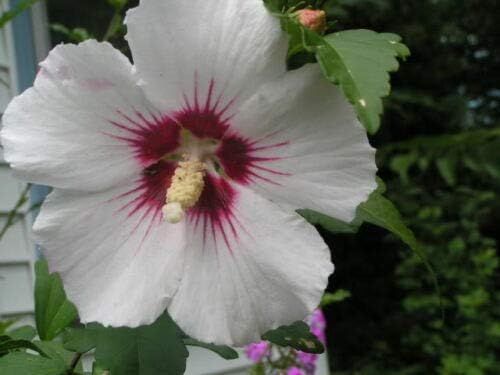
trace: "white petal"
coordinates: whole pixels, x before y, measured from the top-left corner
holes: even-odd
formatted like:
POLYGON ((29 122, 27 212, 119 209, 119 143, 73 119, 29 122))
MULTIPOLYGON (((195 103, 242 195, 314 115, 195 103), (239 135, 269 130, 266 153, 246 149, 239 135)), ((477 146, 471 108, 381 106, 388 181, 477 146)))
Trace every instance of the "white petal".
POLYGON ((152 323, 165 309, 176 290, 180 279, 183 265, 183 249, 185 245, 185 224, 167 225, 158 214, 152 214, 146 207, 130 215, 130 210, 122 209, 127 202, 135 198, 131 195, 123 195, 126 191, 122 189, 90 194, 79 194, 56 190, 48 197, 35 223, 34 230, 37 241, 42 247, 51 271, 60 273, 66 291, 70 300, 77 306, 81 320, 86 323, 96 321, 105 325, 133 327, 152 323))
POLYGON ((78 45, 61 45, 55 48, 41 65, 41 69, 32 88, 13 100, 4 113, 1 137, 6 159, 21 178, 34 182, 57 187, 91 191, 107 188, 128 179, 141 169, 127 143, 115 137, 131 135, 114 125, 110 121, 125 121, 118 113, 133 115, 138 111, 148 115, 149 108, 142 91, 133 78, 133 68, 127 58, 109 44, 88 41, 78 45))
POLYGON ((375 150, 370 146, 366 132, 357 119, 352 107, 337 88, 325 80, 322 76, 317 65, 310 65, 286 74, 279 80, 272 82, 265 86, 255 95, 243 104, 233 122, 233 126, 245 137, 263 140, 258 144, 261 150, 256 156, 268 159, 260 163, 261 169, 255 171, 261 176, 251 187, 274 201, 285 204, 294 209, 307 208, 316 210, 348 222, 354 218, 356 207, 365 200, 376 187, 375 177, 377 169, 375 162, 375 150))
POLYGON ((231 222, 223 220, 223 226, 216 231, 216 243, 209 234, 210 230, 204 234, 201 224, 188 228, 189 243, 187 248, 184 275, 180 286, 168 310, 174 319, 186 333, 202 341, 238 346, 259 340, 261 334, 272 328, 303 319, 317 307, 333 269, 328 248, 314 228, 293 212, 285 212, 278 206, 241 186, 235 186, 236 200, 231 222), (232 224, 237 234, 233 233, 232 224))
POLYGON ((167 107, 179 105, 184 93, 191 101, 195 97, 194 88, 196 80, 200 101, 209 91, 209 86, 212 79, 215 86, 214 98, 222 94, 224 103, 235 98, 241 99, 257 86, 284 71, 287 44, 286 39, 280 28, 279 21, 272 17, 265 8, 262 0, 203 0, 175 1, 141 0, 140 5, 127 13, 126 22, 128 29, 127 37, 139 75, 144 79, 145 88, 152 98, 167 107))

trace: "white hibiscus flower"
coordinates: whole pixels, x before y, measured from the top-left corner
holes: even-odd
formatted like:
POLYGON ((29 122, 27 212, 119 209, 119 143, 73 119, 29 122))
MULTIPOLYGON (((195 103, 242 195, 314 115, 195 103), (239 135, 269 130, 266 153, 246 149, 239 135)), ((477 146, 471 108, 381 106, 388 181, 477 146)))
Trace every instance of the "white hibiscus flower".
POLYGON ((1 137, 6 159, 20 178, 54 187, 33 228, 52 271, 60 273, 69 298, 76 304, 82 321, 132 327, 152 322, 166 309, 186 333, 203 341, 240 346, 259 339, 263 331, 304 318, 316 308, 333 268, 328 249, 319 234, 294 211, 299 208, 310 208, 349 222, 358 206, 376 186, 374 152, 353 110, 338 90, 324 80, 317 66, 311 65, 293 72, 285 72, 286 39, 278 22, 267 12, 261 0, 145 0, 127 14, 128 36, 135 65, 109 44, 90 41, 77 45, 58 45, 43 63, 33 87, 13 100, 6 111, 1 137))

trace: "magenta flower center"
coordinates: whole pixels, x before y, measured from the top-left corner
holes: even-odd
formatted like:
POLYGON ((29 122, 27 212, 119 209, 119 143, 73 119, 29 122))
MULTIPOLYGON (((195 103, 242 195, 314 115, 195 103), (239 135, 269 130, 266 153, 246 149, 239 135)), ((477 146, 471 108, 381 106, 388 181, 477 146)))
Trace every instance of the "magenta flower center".
POLYGON ((164 114, 152 112, 144 113, 135 111, 133 115, 128 115, 121 111, 117 111, 117 118, 110 122, 121 131, 120 135, 111 136, 126 143, 137 160, 143 168, 142 176, 136 182, 136 187, 124 196, 133 197, 126 205, 131 215, 145 211, 145 215, 153 218, 152 222, 160 222, 162 218, 162 209, 167 203, 166 193, 175 179, 174 175, 183 161, 187 159, 201 161, 205 166, 202 191, 194 206, 188 209, 188 220, 196 228, 202 228, 204 240, 209 236, 216 241, 220 237, 230 249, 230 236, 237 238, 239 223, 233 211, 237 198, 237 192, 231 183, 238 183, 243 185, 262 184, 280 184, 275 179, 280 176, 287 176, 286 172, 275 169, 269 164, 282 158, 275 156, 276 152, 287 146, 288 142, 274 142, 270 140, 273 134, 255 140, 244 137, 234 130, 231 123, 236 114, 229 113, 234 100, 222 104, 221 96, 214 101, 213 94, 215 85, 212 81, 205 99, 201 104, 196 89, 193 100, 189 101, 185 96, 185 105, 180 110, 164 114))

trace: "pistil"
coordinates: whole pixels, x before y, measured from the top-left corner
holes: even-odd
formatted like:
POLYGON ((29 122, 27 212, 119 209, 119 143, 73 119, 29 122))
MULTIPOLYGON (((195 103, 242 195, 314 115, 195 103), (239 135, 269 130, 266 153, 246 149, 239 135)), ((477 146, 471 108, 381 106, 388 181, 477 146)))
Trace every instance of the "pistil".
POLYGON ((178 223, 184 219, 186 210, 195 206, 201 195, 205 184, 204 180, 206 165, 197 159, 193 159, 186 156, 185 161, 179 162, 177 169, 175 171, 171 184, 166 193, 166 204, 163 208, 163 212, 165 220, 170 223, 178 223))

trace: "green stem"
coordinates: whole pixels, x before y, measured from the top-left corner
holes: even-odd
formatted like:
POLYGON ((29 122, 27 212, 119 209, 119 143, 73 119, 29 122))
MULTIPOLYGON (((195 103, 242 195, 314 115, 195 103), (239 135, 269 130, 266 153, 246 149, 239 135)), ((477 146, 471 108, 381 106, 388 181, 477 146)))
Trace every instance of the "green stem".
POLYGON ((7 23, 11 21, 16 17, 39 1, 40 0, 24 0, 12 9, 1 14, 0 15, 0 29, 4 27, 7 23))
POLYGON ((103 41, 107 41, 115 35, 117 30, 117 23, 121 23, 121 15, 120 11, 116 10, 109 24, 105 34, 103 38, 103 41))
POLYGON ((17 219, 19 211, 24 204, 28 201, 28 197, 31 186, 32 185, 28 184, 21 194, 16 203, 14 207, 8 214, 6 222, 0 231, 0 240, 1 240, 9 228, 13 226, 20 219, 17 219))
POLYGON ((74 374, 74 372, 79 362, 82 357, 83 354, 81 353, 76 353, 72 360, 70 364, 70 369, 68 373, 70 375, 74 374))
POLYGON ((0 79, 0 84, 1 84, 8 88, 10 86, 8 82, 5 80, 1 78, 0 79))

